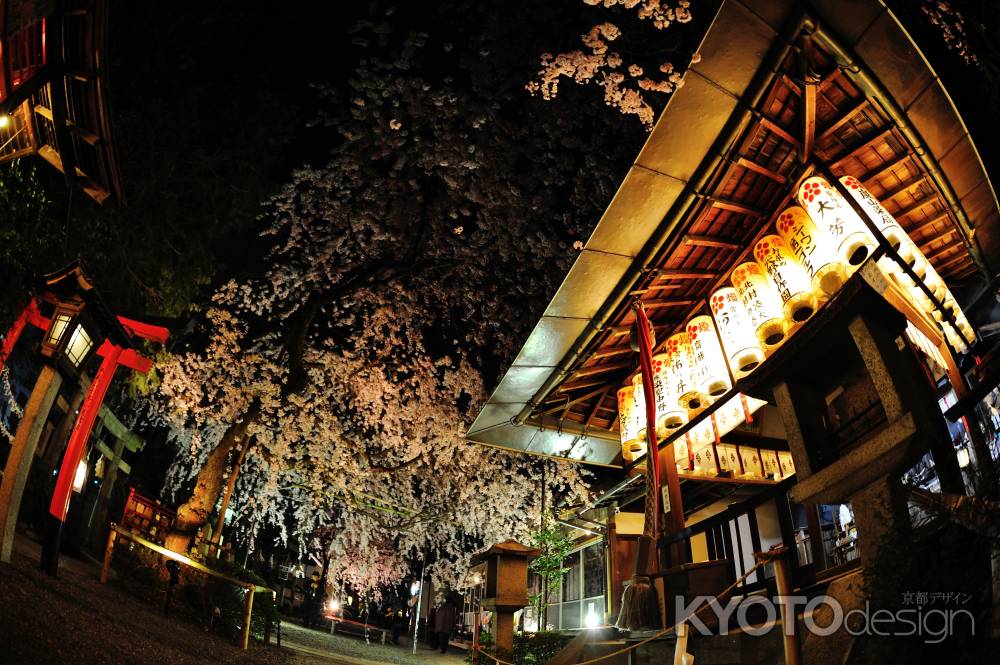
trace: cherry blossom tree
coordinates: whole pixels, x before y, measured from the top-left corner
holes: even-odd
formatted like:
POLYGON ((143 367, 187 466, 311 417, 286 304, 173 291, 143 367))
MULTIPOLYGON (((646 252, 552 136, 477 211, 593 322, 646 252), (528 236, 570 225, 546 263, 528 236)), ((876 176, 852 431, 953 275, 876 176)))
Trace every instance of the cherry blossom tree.
MULTIPOLYGON (((184 550, 215 508, 232 459, 248 444, 234 502, 243 537, 254 538, 265 525, 277 526, 285 539, 332 528, 330 576, 361 591, 404 577, 414 561, 427 560, 429 576, 440 583, 457 584, 473 550, 508 537, 525 539, 540 521, 540 506, 587 497, 586 473, 574 464, 548 462, 544 505, 540 497, 542 461, 468 443, 463 435, 504 364, 509 362, 575 256, 574 248, 600 214, 619 176, 608 164, 625 166, 636 137, 598 113, 568 113, 556 122, 543 120, 552 109, 514 107, 482 58, 458 58, 456 75, 418 73, 430 49, 450 50, 423 33, 412 33, 360 60, 347 92, 321 88, 326 101, 315 128, 337 138, 326 163, 300 168, 282 190, 266 202, 260 223, 270 248, 254 270, 217 288, 189 347, 160 363, 160 382, 153 398, 153 421, 168 427, 181 453, 170 475, 173 488, 195 486, 180 510, 169 546, 184 550), (593 136, 587 150, 574 154, 562 149, 578 135, 593 136)), ((374 40, 385 36, 380 25, 360 32, 374 40)))
MULTIPOLYGON (((636 116, 647 130, 652 129, 655 118, 655 108, 646 93, 669 94, 684 84, 683 75, 669 59, 657 63, 657 73, 651 75, 647 68, 635 62, 626 63, 626 58, 612 46, 623 34, 620 26, 610 22, 602 22, 594 26, 580 38, 586 50, 578 49, 557 54, 543 53, 540 57, 541 68, 534 79, 526 85, 528 91, 550 101, 558 95, 560 78, 565 77, 580 85, 592 83, 601 87, 604 93, 604 102, 624 114, 636 116)), ((630 11, 641 21, 647 21, 657 30, 664 30, 676 23, 687 23, 691 21, 690 2, 686 0, 671 2, 667 0, 582 0, 587 5, 602 6, 607 9, 617 6, 630 11)), ((691 62, 697 62, 700 58, 696 53, 691 62)))

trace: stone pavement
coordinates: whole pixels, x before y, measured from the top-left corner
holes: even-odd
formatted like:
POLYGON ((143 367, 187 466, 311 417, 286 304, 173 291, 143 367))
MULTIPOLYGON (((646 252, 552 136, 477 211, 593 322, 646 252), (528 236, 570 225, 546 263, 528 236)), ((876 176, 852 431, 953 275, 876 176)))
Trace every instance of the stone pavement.
POLYGON ((368 644, 363 638, 339 634, 331 635, 323 630, 308 629, 286 620, 282 624, 282 647, 292 650, 299 658, 298 665, 461 665, 465 663, 465 654, 453 648, 445 655, 424 645, 418 645, 417 654, 412 654, 409 646, 381 645, 375 638, 368 644))

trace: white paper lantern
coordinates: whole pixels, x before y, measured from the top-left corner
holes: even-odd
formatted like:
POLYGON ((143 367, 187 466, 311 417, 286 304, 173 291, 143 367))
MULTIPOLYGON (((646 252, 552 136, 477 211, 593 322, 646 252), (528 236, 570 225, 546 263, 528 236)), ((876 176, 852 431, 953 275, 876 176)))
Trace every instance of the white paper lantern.
POLYGON ((638 394, 640 399, 636 399, 636 388, 633 384, 619 389, 617 394, 618 400, 619 425, 623 459, 628 462, 632 461, 638 456, 645 453, 646 445, 645 439, 640 437, 640 431, 645 429, 645 408, 641 401, 641 389, 638 394))
POLYGON ((807 270, 811 278, 812 290, 818 295, 831 296, 839 290, 847 278, 847 271, 827 233, 816 225, 803 208, 796 206, 791 206, 780 214, 776 222, 777 230, 795 257, 807 270))
POLYGON ((731 287, 724 287, 713 293, 710 299, 710 307, 731 367, 737 378, 748 374, 764 360, 764 353, 754 332, 753 324, 735 289, 731 287))
POLYGON ((726 362, 712 318, 708 315, 699 315, 691 319, 686 327, 692 350, 693 364, 693 377, 701 393, 714 398, 723 394, 731 388, 726 362))
POLYGON ((877 243, 865 224, 845 199, 822 177, 812 177, 805 180, 799 187, 797 198, 798 202, 807 211, 814 222, 830 236, 843 263, 852 268, 860 266, 874 249, 877 243))
POLYGON ((808 272, 795 258, 786 244, 778 235, 766 235, 754 246, 754 256, 758 265, 765 271, 776 288, 783 304, 783 313, 789 324, 803 322, 812 316, 818 305, 808 272))
POLYGON ((867 213, 891 246, 899 255, 903 261, 912 266, 915 258, 914 253, 915 246, 905 231, 871 193, 853 176, 842 176, 840 181, 852 196, 867 213))
POLYGON ((685 409, 694 410, 704 407, 708 401, 706 395, 702 393, 694 375, 693 354, 689 336, 685 331, 673 335, 667 340, 666 353, 670 362, 670 379, 674 387, 674 393, 678 395, 678 404, 685 409))
POLYGON ((664 439, 673 431, 687 422, 687 410, 679 405, 679 396, 675 393, 676 384, 671 379, 671 370, 672 364, 669 353, 659 353, 652 358, 653 379, 655 388, 657 419, 657 434, 659 438, 664 439))
POLYGON ((758 265, 754 262, 747 262, 736 266, 731 276, 731 281, 746 311, 750 317, 756 335, 764 350, 777 346, 785 337, 786 325, 782 309, 782 301, 774 286, 758 265))

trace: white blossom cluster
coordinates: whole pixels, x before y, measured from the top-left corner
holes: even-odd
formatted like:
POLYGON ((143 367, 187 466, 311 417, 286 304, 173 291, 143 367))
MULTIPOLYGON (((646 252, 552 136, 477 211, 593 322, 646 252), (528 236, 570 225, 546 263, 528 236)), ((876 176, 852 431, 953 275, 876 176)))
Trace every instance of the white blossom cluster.
MULTIPOLYGON (((596 83, 603 89, 605 103, 628 115, 635 115, 647 129, 651 129, 655 120, 653 107, 644 96, 644 92, 670 93, 684 84, 682 74, 669 62, 662 63, 658 69, 665 77, 657 78, 645 77, 643 68, 634 62, 622 70, 624 60, 620 53, 610 50, 610 44, 621 36, 621 30, 611 22, 594 25, 589 32, 580 37, 587 50, 576 50, 559 54, 543 53, 540 58, 541 67, 535 79, 526 84, 526 88, 532 95, 539 94, 546 100, 554 99, 558 94, 560 78, 568 77, 578 84, 596 83), (628 86, 628 82, 634 82, 635 87, 628 86)), ((689 0, 679 0, 675 6, 659 0, 582 0, 589 5, 603 5, 606 9, 618 5, 629 10, 633 10, 640 19, 651 20, 656 29, 662 30, 674 23, 685 23, 691 20, 689 0)))

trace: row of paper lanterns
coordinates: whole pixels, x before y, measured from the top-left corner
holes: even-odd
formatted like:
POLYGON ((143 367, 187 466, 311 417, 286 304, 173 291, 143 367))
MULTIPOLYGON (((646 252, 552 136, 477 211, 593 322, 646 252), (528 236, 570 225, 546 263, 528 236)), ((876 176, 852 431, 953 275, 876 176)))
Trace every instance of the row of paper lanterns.
MULTIPOLYGON (((775 223, 777 234, 764 235, 753 248, 753 260, 736 265, 730 276, 730 284, 715 291, 709 299, 711 314, 692 317, 683 330, 667 339, 664 351, 652 357, 657 433, 661 441, 731 388, 730 374, 737 379, 752 372, 787 336, 795 327, 810 318, 819 306, 838 291, 853 271, 862 265, 879 243, 849 203, 822 177, 810 177, 798 189, 798 204, 780 213, 775 223)), ((883 257, 878 266, 903 289, 913 302, 936 320, 950 344, 962 353, 975 340, 974 331, 939 275, 897 222, 856 179, 848 175, 840 181, 876 224, 886 240, 950 313, 956 324, 952 326, 924 293, 891 258, 883 257)), ((646 422, 641 374, 618 392, 620 433, 624 459, 630 461, 646 453, 646 422)), ((713 440, 729 432, 713 418, 704 420, 713 428, 713 440)), ((741 398, 746 412, 746 398, 741 398)))

